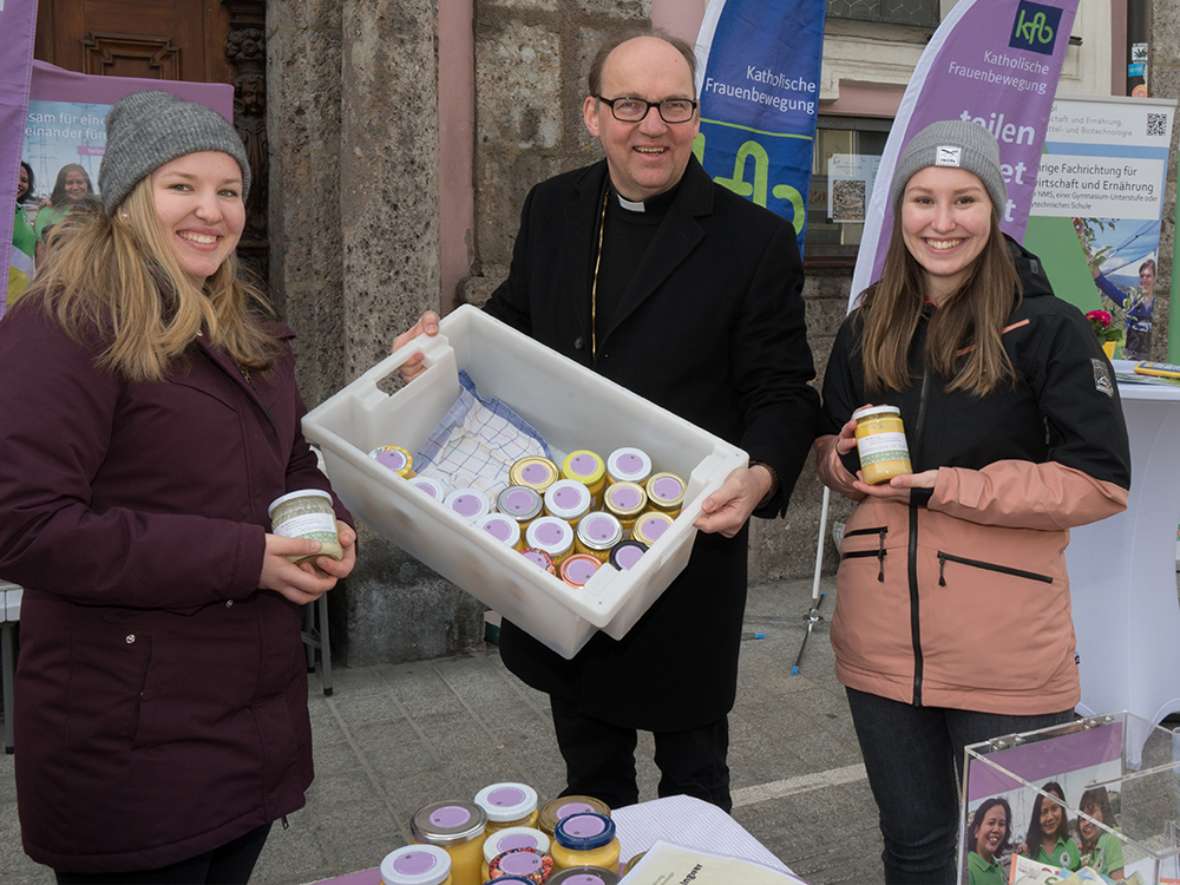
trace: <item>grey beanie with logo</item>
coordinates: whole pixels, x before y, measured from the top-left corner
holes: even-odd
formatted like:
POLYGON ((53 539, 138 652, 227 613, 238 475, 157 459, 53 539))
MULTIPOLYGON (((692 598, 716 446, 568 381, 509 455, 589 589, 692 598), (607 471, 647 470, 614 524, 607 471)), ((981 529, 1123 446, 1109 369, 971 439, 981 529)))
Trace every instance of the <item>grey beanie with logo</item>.
POLYGON ((890 207, 896 210, 910 178, 918 172, 928 167, 937 166, 963 169, 976 175, 983 184, 998 212, 1002 215, 1007 202, 1007 189, 1001 170, 998 144, 990 132, 978 124, 957 119, 934 122, 920 131, 905 145, 897 161, 890 189, 890 207))
POLYGON ((99 174, 99 190, 105 211, 110 216, 140 181, 162 165, 187 154, 200 151, 221 151, 233 157, 241 168, 244 200, 250 189, 250 168, 245 149, 233 126, 217 112, 201 104, 185 101, 162 91, 143 91, 126 96, 113 106, 106 119, 107 142, 99 174))

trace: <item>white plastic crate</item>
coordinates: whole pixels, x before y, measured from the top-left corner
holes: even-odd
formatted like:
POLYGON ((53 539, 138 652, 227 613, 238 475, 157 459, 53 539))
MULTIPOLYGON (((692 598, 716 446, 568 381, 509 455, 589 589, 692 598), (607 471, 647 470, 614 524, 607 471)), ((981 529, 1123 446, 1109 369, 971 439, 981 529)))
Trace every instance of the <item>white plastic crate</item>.
POLYGON ((420 338, 395 352, 304 417, 304 435, 320 447, 333 487, 352 512, 372 529, 513 622, 563 657, 572 658, 598 628, 621 639, 687 564, 696 533, 693 525, 705 497, 717 489, 732 470, 748 463, 747 453, 547 348, 472 306, 462 306, 441 321, 438 337, 420 338), (606 564, 582 589, 573 589, 471 525, 367 456, 374 447, 392 442, 416 452, 460 393, 458 372, 467 371, 481 394, 507 402, 540 432, 558 458, 577 448, 589 448, 604 456, 619 446, 637 446, 649 452, 656 470, 675 472, 687 479, 685 505, 673 525, 631 570, 621 572, 606 564), (390 397, 378 386, 419 349, 424 353, 426 370, 390 397))

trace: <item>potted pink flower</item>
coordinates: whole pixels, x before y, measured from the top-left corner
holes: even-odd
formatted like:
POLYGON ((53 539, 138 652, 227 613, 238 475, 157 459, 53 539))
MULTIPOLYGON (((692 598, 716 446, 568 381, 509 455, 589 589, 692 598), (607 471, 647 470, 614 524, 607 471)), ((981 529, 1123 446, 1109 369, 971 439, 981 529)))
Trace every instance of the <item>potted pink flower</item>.
POLYGON ((1121 330, 1114 325, 1112 315, 1108 311, 1100 309, 1089 310, 1085 315, 1109 360, 1113 359, 1117 345, 1122 338, 1121 330))

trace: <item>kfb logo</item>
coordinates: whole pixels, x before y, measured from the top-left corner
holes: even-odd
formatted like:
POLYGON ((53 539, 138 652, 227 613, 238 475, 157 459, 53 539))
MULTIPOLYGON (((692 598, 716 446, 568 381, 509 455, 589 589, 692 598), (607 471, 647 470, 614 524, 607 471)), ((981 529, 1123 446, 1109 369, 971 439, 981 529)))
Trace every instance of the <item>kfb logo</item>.
POLYGON ((1057 7, 1021 0, 1014 23, 1013 32, 1009 43, 1011 47, 1049 55, 1053 53, 1062 10, 1057 7))

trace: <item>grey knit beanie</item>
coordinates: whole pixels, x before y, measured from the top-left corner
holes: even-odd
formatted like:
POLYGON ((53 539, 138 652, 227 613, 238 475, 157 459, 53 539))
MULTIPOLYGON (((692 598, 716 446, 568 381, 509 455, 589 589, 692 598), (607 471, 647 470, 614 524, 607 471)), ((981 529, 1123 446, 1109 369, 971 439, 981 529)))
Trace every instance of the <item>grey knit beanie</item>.
POLYGON ((1007 200, 1007 189, 1000 167, 998 144, 990 132, 978 124, 956 119, 934 122, 916 134, 902 150, 896 165, 890 191, 890 206, 896 211, 908 180, 916 173, 930 166, 960 168, 975 174, 983 184, 998 212, 1003 215, 1007 200))
POLYGON ((106 119, 107 142, 99 174, 99 190, 105 211, 110 216, 140 181, 162 165, 187 154, 199 151, 221 151, 235 158, 243 173, 243 201, 250 189, 250 170, 245 148, 231 124, 217 112, 203 105, 182 100, 162 91, 143 91, 126 96, 113 106, 106 119))

